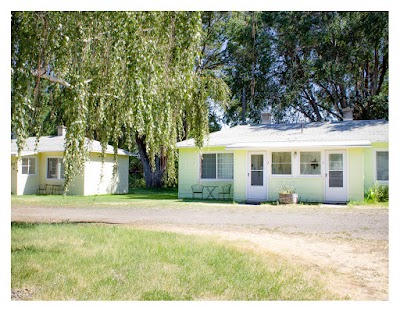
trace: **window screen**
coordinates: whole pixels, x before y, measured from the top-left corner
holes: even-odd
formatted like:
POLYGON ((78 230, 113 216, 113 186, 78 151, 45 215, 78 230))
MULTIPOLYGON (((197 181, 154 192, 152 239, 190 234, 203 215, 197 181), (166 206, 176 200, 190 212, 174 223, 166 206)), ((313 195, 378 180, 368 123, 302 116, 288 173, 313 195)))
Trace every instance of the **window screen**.
POLYGON ((291 152, 272 152, 272 174, 276 174, 277 175, 281 174, 290 175, 291 173, 291 152))
POLYGON ((251 155, 251 185, 254 186, 262 186, 263 184, 263 179, 264 175, 263 168, 264 159, 263 155, 251 155))
POLYGON ((376 167, 377 173, 376 171, 377 180, 380 181, 388 181, 389 179, 389 172, 388 155, 388 151, 380 151, 376 152, 376 167))
POLYGON ((201 178, 204 179, 216 179, 216 154, 204 154, 202 155, 201 168, 201 178))
POLYGON ((219 153, 217 154, 203 154, 201 161, 201 179, 233 179, 233 153, 219 153))
POLYGON ((48 158, 47 167, 47 178, 52 179, 64 179, 64 165, 62 159, 63 158, 48 158))
POLYGON ((330 154, 329 157, 329 187, 343 187, 343 167, 344 163, 343 162, 343 154, 330 154))
POLYGON ((300 152, 300 173, 303 175, 320 175, 321 173, 321 153, 319 152, 300 152))
POLYGON ((27 174, 31 175, 36 174, 36 162, 34 157, 25 157, 27 158, 22 158, 22 174, 27 174))
POLYGON ((217 154, 218 166, 218 179, 233 179, 233 154, 231 153, 223 153, 221 154, 217 154))

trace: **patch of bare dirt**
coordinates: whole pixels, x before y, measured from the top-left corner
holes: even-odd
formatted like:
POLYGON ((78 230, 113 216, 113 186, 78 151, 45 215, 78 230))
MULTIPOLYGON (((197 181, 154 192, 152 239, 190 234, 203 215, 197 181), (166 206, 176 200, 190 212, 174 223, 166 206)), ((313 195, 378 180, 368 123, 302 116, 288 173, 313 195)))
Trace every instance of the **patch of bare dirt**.
POLYGON ((21 301, 30 300, 32 299, 33 291, 30 290, 25 288, 26 289, 12 289, 11 292, 11 300, 17 301, 19 300, 21 301))

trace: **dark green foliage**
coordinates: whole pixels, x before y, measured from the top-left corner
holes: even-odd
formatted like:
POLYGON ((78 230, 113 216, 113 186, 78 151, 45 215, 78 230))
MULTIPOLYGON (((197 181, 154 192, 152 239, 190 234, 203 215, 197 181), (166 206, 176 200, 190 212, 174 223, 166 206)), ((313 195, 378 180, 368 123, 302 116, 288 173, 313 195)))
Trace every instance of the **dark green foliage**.
POLYGON ((375 184, 373 187, 369 188, 365 196, 366 201, 371 202, 377 203, 378 202, 388 202, 389 200, 389 186, 387 185, 381 185, 375 184))
POLYGON ((259 122, 260 111, 266 108, 272 110, 275 116, 275 122, 318 121, 326 119, 341 119, 345 107, 353 107, 355 119, 388 119, 388 12, 240 12, 234 16, 227 49, 226 79, 232 91, 232 102, 227 114, 227 121, 233 125, 242 121, 259 122), (253 83, 255 87, 254 94, 250 91, 253 83), (256 30, 252 34, 252 25, 256 30))
POLYGON ((55 125, 64 124, 68 129, 66 138, 65 167, 66 190, 72 178, 82 171, 87 152, 84 145, 86 138, 99 140, 104 148, 109 143, 116 149, 120 143, 132 150, 138 141, 148 186, 174 182, 176 177, 175 164, 175 143, 184 137, 193 137, 200 148, 208 134, 208 118, 209 96, 216 102, 225 101, 227 88, 221 79, 209 71, 194 71, 203 36, 201 12, 169 12, 12 12, 11 80, 12 108, 12 131, 15 135, 20 151, 26 138, 33 135, 52 134, 55 125), (155 168, 161 172, 154 174, 158 181, 151 181, 155 168))

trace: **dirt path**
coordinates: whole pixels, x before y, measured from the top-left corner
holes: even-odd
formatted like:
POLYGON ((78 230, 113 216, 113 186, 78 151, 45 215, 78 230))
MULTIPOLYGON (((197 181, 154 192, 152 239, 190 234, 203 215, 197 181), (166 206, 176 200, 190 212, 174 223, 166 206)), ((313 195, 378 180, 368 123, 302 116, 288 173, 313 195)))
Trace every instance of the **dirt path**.
POLYGON ((306 267, 306 273, 324 280, 329 290, 351 300, 388 300, 388 247, 387 210, 376 211, 365 209, 351 211, 319 209, 298 209, 294 211, 289 209, 267 208, 263 209, 250 207, 231 209, 224 208, 171 210, 165 209, 123 209, 41 208, 12 208, 12 221, 47 222, 59 222, 63 221, 82 222, 116 223, 138 228, 208 236, 221 241, 232 241, 241 248, 263 253, 272 252, 306 267))

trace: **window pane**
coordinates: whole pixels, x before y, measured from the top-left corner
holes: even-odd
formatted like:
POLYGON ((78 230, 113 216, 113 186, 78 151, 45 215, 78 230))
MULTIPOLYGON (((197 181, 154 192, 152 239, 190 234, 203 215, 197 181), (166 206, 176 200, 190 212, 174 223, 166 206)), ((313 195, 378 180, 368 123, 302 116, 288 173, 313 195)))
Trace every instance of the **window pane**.
POLYGON ((57 177, 57 167, 58 159, 56 158, 48 158, 48 163, 47 178, 56 179, 57 177))
POLYGON ((343 170, 343 154, 330 154, 329 157, 329 170, 343 170))
POLYGON ((263 171, 251 171, 251 185, 258 185, 262 186, 263 184, 263 171))
POLYGON ((291 152, 273 152, 272 155, 272 174, 291 174, 291 152))
POLYGON ((64 179, 64 164, 62 159, 59 159, 60 171, 60 179, 64 179))
POLYGON ((233 179, 233 154, 231 153, 222 153, 217 155, 218 169, 218 179, 233 179))
POLYGON ((300 173, 303 175, 320 175, 321 171, 321 169, 320 152, 300 152, 300 173))
POLYGON ((272 174, 291 174, 291 164, 272 164, 272 174))
POLYGON ((388 152, 377 152, 376 155, 377 176, 377 180, 382 181, 388 181, 389 179, 388 156, 388 152))
POLYGON ((28 158, 22 158, 22 174, 28 174, 29 160, 28 158))
POLYGON ((35 158, 30 158, 29 161, 29 174, 34 174, 36 173, 35 166, 36 165, 35 158))
POLYGON ((343 171, 330 171, 329 174, 329 187, 343 187, 343 171))
POLYGON ((202 155, 201 168, 201 178, 206 179, 216 179, 216 154, 204 154, 202 155))
POLYGON ((291 152, 273 152, 272 155, 272 162, 275 163, 290 163, 291 161, 291 152))
POLYGON ((251 170, 263 170, 263 155, 251 155, 251 170))

